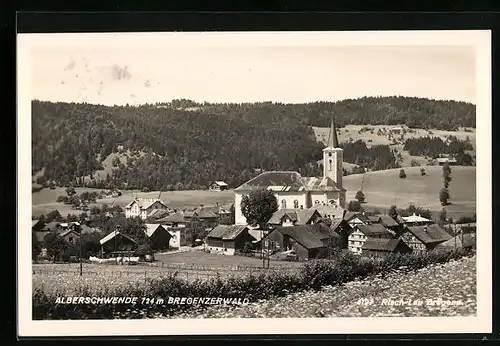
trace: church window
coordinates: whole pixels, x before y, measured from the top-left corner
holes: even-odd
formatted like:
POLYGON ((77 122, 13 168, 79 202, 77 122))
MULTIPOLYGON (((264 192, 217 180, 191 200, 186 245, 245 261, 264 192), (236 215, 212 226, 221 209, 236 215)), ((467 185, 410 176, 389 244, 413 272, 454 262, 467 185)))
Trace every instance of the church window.
POLYGON ((299 204, 298 200, 294 200, 293 204, 294 202, 294 208, 297 209, 299 208, 299 204))
POLYGON ((331 151, 328 155, 329 155, 330 158, 332 155, 331 151))
POLYGON ((313 203, 318 204, 320 203, 319 200, 314 200, 316 201, 313 203))
POLYGON ((286 209, 286 201, 284 198, 281 202, 281 207, 282 209, 286 209))
POLYGON ((332 168, 332 161, 330 158, 329 163, 329 169, 331 172, 332 168))

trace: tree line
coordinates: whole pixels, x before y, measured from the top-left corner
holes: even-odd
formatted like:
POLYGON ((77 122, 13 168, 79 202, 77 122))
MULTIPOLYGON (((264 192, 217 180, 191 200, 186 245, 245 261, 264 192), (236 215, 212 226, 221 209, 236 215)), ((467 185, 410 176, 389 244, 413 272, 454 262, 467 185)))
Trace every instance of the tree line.
POLYGON ((474 149, 469 139, 461 140, 454 136, 448 136, 447 140, 443 140, 438 137, 433 137, 425 136, 427 137, 411 138, 407 139, 404 146, 404 150, 408 150, 409 154, 413 156, 427 156, 432 158, 436 158, 443 154, 447 154, 456 157, 456 159, 462 161, 457 164, 464 165, 472 165, 472 157, 466 152, 474 149))

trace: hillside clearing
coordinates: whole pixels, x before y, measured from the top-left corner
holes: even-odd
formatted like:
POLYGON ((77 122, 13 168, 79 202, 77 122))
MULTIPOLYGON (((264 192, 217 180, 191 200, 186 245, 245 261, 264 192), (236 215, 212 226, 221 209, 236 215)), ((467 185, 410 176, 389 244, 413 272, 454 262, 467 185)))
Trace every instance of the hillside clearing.
MULTIPOLYGON (((406 167, 405 171, 407 176, 404 180, 399 178, 399 169, 395 169, 370 172, 363 174, 355 174, 344 177, 343 185, 347 190, 347 201, 354 199, 357 191, 362 190, 366 199, 365 208, 379 208, 382 212, 394 204, 399 208, 405 208, 412 204, 416 206, 420 206, 438 212, 442 209, 439 199, 439 191, 443 186, 442 167, 436 166, 424 166, 427 175, 421 176, 420 167, 406 167)), ((446 207, 449 216, 476 213, 476 167, 452 166, 452 179, 449 188, 452 204, 446 207)))
POLYGON ((318 292, 309 291, 290 294, 286 296, 252 303, 245 306, 232 307, 221 305, 210 307, 204 311, 191 312, 173 316, 170 318, 307 318, 330 317, 413 317, 436 316, 472 316, 476 314, 476 294, 477 290, 476 275, 476 259, 472 257, 450 262, 445 264, 433 265, 408 274, 394 273, 384 278, 378 277, 349 282, 339 287, 329 286, 318 292), (391 305, 386 302, 390 299, 394 301, 402 299, 406 301, 422 300, 423 305, 391 305), (433 304, 428 300, 456 302, 456 305, 433 304), (371 304, 359 304, 360 299, 367 299, 371 304))

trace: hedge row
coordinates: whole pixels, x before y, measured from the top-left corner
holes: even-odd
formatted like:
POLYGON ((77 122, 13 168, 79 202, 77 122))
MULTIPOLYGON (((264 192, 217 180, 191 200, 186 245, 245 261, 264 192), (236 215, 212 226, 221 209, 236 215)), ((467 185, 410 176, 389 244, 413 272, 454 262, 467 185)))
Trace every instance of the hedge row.
POLYGON ((242 277, 216 278, 205 281, 187 281, 174 275, 161 279, 150 279, 147 283, 134 285, 130 284, 113 289, 105 289, 99 292, 92 291, 88 288, 83 288, 71 296, 120 297, 133 297, 164 298, 165 304, 104 304, 56 304, 57 296, 65 297, 62 293, 46 293, 39 289, 33 292, 33 319, 103 319, 126 318, 133 319, 169 316, 188 310, 204 309, 204 305, 181 305, 167 304, 168 297, 197 297, 246 298, 251 302, 305 290, 317 290, 326 285, 339 285, 355 279, 365 278, 374 275, 386 275, 395 271, 407 272, 425 267, 431 264, 443 263, 472 254, 463 250, 455 250, 450 252, 431 253, 425 254, 396 255, 380 259, 369 259, 346 253, 339 254, 335 260, 316 260, 305 263, 297 273, 281 272, 270 275, 263 273, 257 275, 251 274, 242 277))

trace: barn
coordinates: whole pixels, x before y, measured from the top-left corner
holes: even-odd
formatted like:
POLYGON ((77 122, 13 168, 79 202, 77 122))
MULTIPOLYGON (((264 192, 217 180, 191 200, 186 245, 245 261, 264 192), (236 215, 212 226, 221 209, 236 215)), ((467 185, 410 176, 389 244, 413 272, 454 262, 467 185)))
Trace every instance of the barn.
POLYGON ((137 249, 138 245, 136 241, 131 237, 117 230, 115 230, 104 237, 100 240, 101 250, 101 254, 103 258, 113 252, 120 251, 133 251, 137 249))
POLYGON ((243 225, 217 225, 207 236, 205 242, 205 249, 211 252, 220 253, 227 255, 233 255, 237 251, 243 251, 246 245, 251 245, 255 238, 250 235, 248 231, 248 227, 243 225))

